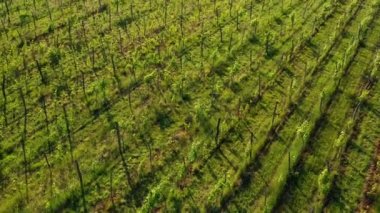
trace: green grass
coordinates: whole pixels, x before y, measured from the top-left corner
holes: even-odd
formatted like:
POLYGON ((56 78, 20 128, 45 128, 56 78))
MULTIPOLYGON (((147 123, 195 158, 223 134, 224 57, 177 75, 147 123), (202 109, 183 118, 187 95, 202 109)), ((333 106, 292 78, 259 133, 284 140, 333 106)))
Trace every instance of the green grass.
MULTIPOLYGON (((150 0, 146 1, 127 0, 71 1, 34 1, 6 0, 0 3, 0 87, 0 212, 83 212, 114 211, 118 212, 229 211, 304 211, 311 202, 333 211, 340 208, 355 209, 366 198, 363 194, 368 181, 369 167, 374 161, 378 128, 376 124, 376 100, 377 75, 373 75, 373 88, 367 88, 369 95, 356 120, 346 148, 338 160, 333 161, 335 177, 320 201, 315 194, 316 182, 325 165, 323 160, 336 152, 330 145, 346 127, 345 120, 349 118, 360 93, 360 86, 369 79, 367 71, 378 54, 378 15, 374 16, 374 22, 360 43, 353 43, 359 26, 372 9, 377 10, 379 5, 370 5, 377 0, 358 1, 313 0, 253 1, 230 0, 214 1, 197 0, 185 1, 150 0), (341 60, 345 53, 349 53, 343 67, 348 73, 335 73, 336 62, 341 60), (337 88, 334 74, 342 81, 337 88), (321 91, 325 91, 324 99, 321 103, 321 91), (289 151, 291 164, 287 165, 289 151)), ((376 201, 369 208, 376 208, 376 201)))

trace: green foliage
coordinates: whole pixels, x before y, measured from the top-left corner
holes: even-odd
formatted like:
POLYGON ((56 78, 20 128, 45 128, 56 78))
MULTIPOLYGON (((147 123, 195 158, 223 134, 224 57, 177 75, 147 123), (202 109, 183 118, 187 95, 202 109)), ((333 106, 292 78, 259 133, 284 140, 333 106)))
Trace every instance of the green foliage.
POLYGON ((141 212, 151 212, 156 206, 159 202, 163 200, 166 195, 165 194, 166 188, 169 183, 169 179, 165 179, 157 186, 150 190, 150 191, 146 199, 145 200, 143 205, 141 209, 141 212))
POLYGON ((331 179, 330 171, 329 173, 328 168, 324 168, 324 170, 319 174, 318 179, 318 191, 322 197, 324 195, 329 191, 330 177, 331 179))
POLYGON ((19 16, 20 22, 20 23, 22 26, 30 22, 31 21, 31 17, 28 13, 27 11, 21 11, 19 16))
POLYGON ((60 50, 57 48, 51 48, 48 53, 49 57, 49 61, 51 66, 55 67, 58 66, 62 58, 62 56, 60 50))
POLYGON ((162 130, 167 128, 170 127, 173 122, 172 117, 171 119, 170 112, 166 109, 156 109, 155 112, 155 121, 159 126, 162 130))
POLYGON ((169 193, 168 197, 166 201, 166 211, 171 212, 181 212, 182 207, 182 203, 181 198, 176 195, 176 191, 175 193, 172 189, 169 193))
MULTIPOLYGON (((123 0, 101 1, 34 1, 8 0, 2 2, 0 29, 0 72, 3 77, 0 94, 0 136, 0 212, 84 212, 80 197, 85 198, 90 211, 109 212, 197 212, 201 211, 260 212, 283 210, 308 211, 305 206, 313 201, 316 207, 323 207, 328 195, 336 193, 334 181, 344 176, 335 172, 343 170, 363 183, 364 177, 352 173, 346 165, 341 163, 342 156, 363 158, 358 167, 365 174, 373 147, 366 140, 374 141, 379 125, 375 117, 378 106, 377 87, 379 61, 375 54, 378 41, 378 0, 324 1, 285 0, 281 1, 219 1, 193 0, 127 1, 123 0), (23 91, 26 101, 26 114, 19 94, 18 89, 23 91), (367 151, 353 157, 346 153, 357 152, 356 147, 367 151), (73 162, 79 162, 81 167, 76 173, 73 162), (368 132, 368 136, 356 139, 356 135, 368 132), (346 146, 357 141, 361 141, 361 146, 346 146), (24 124, 25 132, 19 130, 24 124)), ((356 194, 362 186, 358 184, 352 187, 356 194)), ((346 200, 360 200, 357 195, 346 200)))

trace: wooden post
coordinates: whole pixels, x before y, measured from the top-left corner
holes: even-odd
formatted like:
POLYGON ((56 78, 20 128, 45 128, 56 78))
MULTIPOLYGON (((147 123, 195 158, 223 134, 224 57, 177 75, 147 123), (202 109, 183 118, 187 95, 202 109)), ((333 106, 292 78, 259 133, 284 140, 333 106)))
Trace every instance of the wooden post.
POLYGON ((3 112, 4 122, 4 126, 5 128, 8 124, 7 115, 7 103, 6 86, 6 78, 5 73, 3 73, 2 88, 3 102, 3 112))
POLYGON ((64 116, 66 128, 67 136, 68 139, 70 152, 71 159, 72 163, 74 159, 73 154, 73 141, 71 131, 69 119, 67 114, 66 105, 63 105, 64 116))
POLYGON ((220 124, 221 120, 219 117, 217 124, 216 132, 215 141, 217 147, 219 144, 219 140, 220 128, 220 124))
POLYGON ((122 162, 125 172, 127 180, 128 183, 132 190, 133 187, 131 178, 128 167, 126 159, 125 160, 122 144, 122 139, 120 131, 120 128, 118 122, 115 122, 114 125, 114 129, 115 127, 117 137, 118 145, 119 154, 121 158, 122 162))
POLYGON ((111 169, 110 174, 110 196, 113 208, 114 206, 115 208, 115 204, 113 192, 113 172, 111 169))
POLYGON ((88 212, 86 205, 85 193, 83 181, 82 175, 80 169, 79 164, 77 160, 75 160, 76 169, 77 171, 80 183, 81 190, 82 196, 82 200, 83 204, 84 212, 88 212))
POLYGON ((47 79, 46 81, 44 74, 43 76, 42 68, 38 60, 36 59, 35 61, 38 72, 40 76, 41 83, 45 85, 47 84, 47 79))
POLYGON ((48 167, 49 172, 50 186, 50 195, 52 199, 53 197, 53 176, 51 164, 50 164, 48 159, 46 153, 43 153, 46 163, 48 167))
POLYGON ((21 98, 24 110, 24 120, 23 131, 21 141, 22 149, 23 153, 24 167, 24 175, 26 194, 26 202, 30 201, 29 200, 28 185, 28 165, 26 153, 26 146, 27 128, 27 111, 25 98, 21 87, 19 90, 20 98, 21 98))
POLYGON ((119 95, 121 95, 121 89, 120 80, 117 74, 116 65, 114 60, 114 56, 112 54, 111 56, 112 67, 114 78, 115 80, 119 91, 119 95))

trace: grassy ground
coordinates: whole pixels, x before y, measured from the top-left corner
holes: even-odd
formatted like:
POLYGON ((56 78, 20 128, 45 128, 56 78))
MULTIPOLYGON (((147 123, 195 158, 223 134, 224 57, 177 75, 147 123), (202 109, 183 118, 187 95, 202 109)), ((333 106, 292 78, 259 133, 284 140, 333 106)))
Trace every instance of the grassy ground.
MULTIPOLYGON (((284 206, 294 206, 292 202, 300 204, 304 202, 304 200, 313 200, 312 196, 316 195, 317 180, 322 170, 324 169, 332 151, 332 145, 334 138, 338 138, 354 111, 356 101, 352 98, 359 96, 356 91, 363 85, 362 81, 366 69, 370 69, 369 65, 373 62, 373 58, 367 56, 369 51, 373 54, 376 49, 377 35, 377 24, 375 24, 368 33, 368 38, 364 43, 365 47, 359 48, 358 52, 353 62, 348 70, 348 75, 341 83, 340 90, 332 102, 327 111, 323 121, 323 126, 316 130, 315 134, 311 140, 310 148, 303 155, 300 165, 297 166, 297 176, 289 180, 290 190, 285 194, 284 206)), ((309 204, 305 205, 305 209, 310 208, 309 204)), ((357 189, 361 188, 359 185, 357 189)), ((349 132, 345 134, 350 134, 349 132)))
POLYGON ((379 138, 377 104, 378 85, 379 4, 377 0, 356 1, 317 0, 249 1, 160 0, 138 1, 100 0, 95 2, 71 0, 51 1, 5 1, 0 3, 1 88, 0 103, 0 212, 91 211, 143 212, 162 211, 240 211, 245 212, 326 210, 376 210, 378 187, 377 145, 379 138), (325 177, 323 194, 319 181, 325 177), (323 172, 327 167, 329 172, 326 178, 323 172))

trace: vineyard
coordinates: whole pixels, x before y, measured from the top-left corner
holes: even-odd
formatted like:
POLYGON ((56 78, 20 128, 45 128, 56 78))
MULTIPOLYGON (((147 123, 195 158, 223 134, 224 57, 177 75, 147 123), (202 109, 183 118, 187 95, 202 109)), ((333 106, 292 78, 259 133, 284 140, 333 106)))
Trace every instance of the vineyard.
POLYGON ((0 84, 0 212, 380 212, 380 0, 104 0, 0 0, 0 84))

